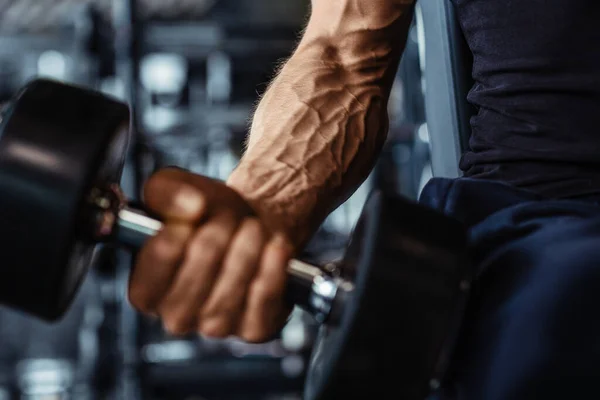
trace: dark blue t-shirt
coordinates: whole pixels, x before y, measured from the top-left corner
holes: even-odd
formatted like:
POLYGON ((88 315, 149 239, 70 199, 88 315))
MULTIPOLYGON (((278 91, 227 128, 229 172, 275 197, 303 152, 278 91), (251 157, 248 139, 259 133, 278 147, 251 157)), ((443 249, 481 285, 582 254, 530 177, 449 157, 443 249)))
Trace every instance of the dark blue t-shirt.
POLYGON ((453 0, 464 34, 474 57, 473 76, 475 84, 467 98, 479 111, 472 121, 472 134, 469 151, 462 157, 461 166, 466 176, 499 180, 553 197, 568 197, 600 192, 600 0, 453 0))

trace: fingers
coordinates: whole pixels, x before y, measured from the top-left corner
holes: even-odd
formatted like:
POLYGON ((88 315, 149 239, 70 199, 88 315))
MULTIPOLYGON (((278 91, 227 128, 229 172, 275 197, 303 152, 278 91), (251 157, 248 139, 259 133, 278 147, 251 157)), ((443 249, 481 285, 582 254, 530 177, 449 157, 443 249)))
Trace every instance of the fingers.
POLYGON ((262 257, 261 264, 257 276, 250 286, 245 311, 239 322, 236 335, 249 342, 262 342, 270 339, 277 330, 282 327, 290 311, 284 301, 284 292, 287 280, 287 264, 292 254, 291 248, 281 237, 277 236, 265 247, 262 257))
POLYGON ((292 247, 279 237, 272 239, 267 243, 268 233, 247 202, 236 192, 223 183, 176 169, 165 169, 153 175, 145 186, 145 204, 165 220, 163 231, 148 241, 140 253, 130 281, 130 300, 140 312, 159 314, 167 331, 177 336, 196 331, 210 337, 223 337, 235 334, 250 342, 267 341, 282 326, 290 310, 282 303, 287 277, 287 263, 292 254, 292 247), (185 229, 177 225, 186 225, 185 229))
POLYGON ((232 242, 217 281, 200 314, 198 330, 201 334, 211 337, 225 337, 235 333, 237 322, 244 310, 248 287, 256 274, 265 242, 266 235, 259 221, 253 218, 248 218, 243 221, 232 242))
POLYGON ((141 312, 153 315, 160 300, 166 292, 174 277, 178 265, 184 255, 187 241, 192 234, 194 228, 184 225, 172 225, 167 225, 155 236, 149 239, 138 255, 129 282, 129 298, 132 305, 141 312))
POLYGON ((198 312, 208 297, 237 226, 237 219, 229 213, 222 213, 210 219, 200 227, 188 244, 187 252, 174 280, 158 307, 158 311, 168 332, 175 335, 183 335, 196 329, 198 312))
POLYGON ((144 186, 144 202, 148 208, 159 215, 163 218, 169 220, 198 221, 206 212, 208 201, 205 195, 196 187, 190 181, 189 173, 175 169, 166 169, 160 171, 152 176, 144 186))
POLYGON ((268 340, 282 327, 290 311, 282 301, 287 279, 287 263, 293 251, 278 237, 266 243, 267 233, 256 218, 248 218, 239 225, 234 216, 224 213, 212 218, 194 234, 190 226, 167 225, 158 235, 151 239, 140 253, 130 281, 130 301, 137 309, 148 314, 159 314, 166 330, 171 334, 182 335, 195 331, 210 337, 225 337, 234 334, 249 342, 260 342, 268 340))

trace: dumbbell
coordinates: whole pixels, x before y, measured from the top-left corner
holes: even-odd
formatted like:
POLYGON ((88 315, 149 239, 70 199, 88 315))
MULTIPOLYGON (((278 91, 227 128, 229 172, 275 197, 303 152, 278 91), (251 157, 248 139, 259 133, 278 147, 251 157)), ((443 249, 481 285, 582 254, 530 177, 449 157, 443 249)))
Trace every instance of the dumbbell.
MULTIPOLYGON (((457 221, 400 197, 375 191, 369 197, 349 242, 343 261, 334 268, 324 268, 293 259, 288 265, 287 299, 312 314, 321 325, 308 366, 304 395, 308 399, 367 398, 392 395, 400 399, 423 399, 440 384, 448 367, 461 322, 472 276, 464 228, 457 221)), ((99 244, 111 242, 136 249, 162 228, 162 223, 141 209, 127 203, 119 187, 129 140, 129 110, 126 105, 91 90, 47 80, 35 80, 20 90, 3 113, 0 127, 0 255, 4 261, 0 272, 0 303, 48 321, 58 320, 69 307, 90 264, 94 250, 99 244)))

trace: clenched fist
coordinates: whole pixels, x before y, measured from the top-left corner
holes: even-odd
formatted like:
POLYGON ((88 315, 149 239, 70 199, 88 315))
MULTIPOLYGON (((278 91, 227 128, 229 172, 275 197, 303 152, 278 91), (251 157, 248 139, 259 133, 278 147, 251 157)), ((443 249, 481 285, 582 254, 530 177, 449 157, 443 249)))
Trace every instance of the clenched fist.
POLYGON ((157 214, 164 222, 164 228, 146 243, 139 253, 130 279, 129 295, 132 305, 143 313, 160 317, 168 333, 179 335, 195 332, 210 337, 222 338, 233 335, 250 342, 260 342, 268 340, 283 326, 290 311, 283 300, 286 278, 286 266, 292 255, 292 247, 284 236, 269 232, 244 199, 235 191, 221 182, 176 169, 165 169, 152 176, 145 186, 144 200, 148 209, 157 214))

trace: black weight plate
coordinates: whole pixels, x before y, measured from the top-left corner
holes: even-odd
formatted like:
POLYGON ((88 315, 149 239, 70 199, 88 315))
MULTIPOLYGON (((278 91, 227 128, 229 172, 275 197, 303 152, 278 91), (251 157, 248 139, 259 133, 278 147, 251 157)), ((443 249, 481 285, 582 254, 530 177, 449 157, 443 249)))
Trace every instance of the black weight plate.
POLYGON ((403 199, 376 192, 369 197, 351 240, 342 267, 342 276, 354 284, 354 290, 348 296, 337 323, 332 321, 322 326, 315 344, 308 371, 304 396, 306 400, 325 399, 381 399, 422 400, 426 398, 435 382, 442 378, 452 351, 462 316, 472 272, 466 253, 466 234, 461 225, 442 215, 403 199))
POLYGON ((80 234, 81 220, 86 198, 93 185, 118 182, 122 171, 129 130, 129 108, 123 104, 92 91, 47 80, 35 80, 22 89, 9 107, 0 125, 0 255, 2 262, 0 269, 0 302, 45 319, 52 320, 61 317, 73 298, 89 265, 94 247, 80 234))

